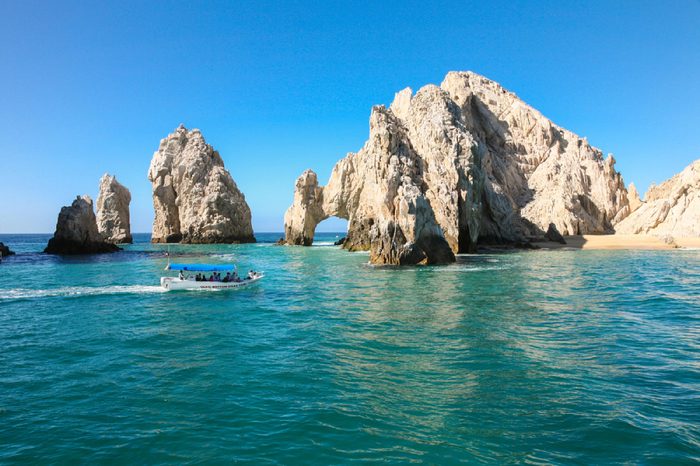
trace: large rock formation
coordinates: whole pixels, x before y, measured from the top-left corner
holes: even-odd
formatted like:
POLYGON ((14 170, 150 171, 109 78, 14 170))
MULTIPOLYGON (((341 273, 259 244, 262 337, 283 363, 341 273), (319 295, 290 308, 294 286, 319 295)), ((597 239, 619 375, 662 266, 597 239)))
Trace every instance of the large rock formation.
POLYGON ((104 241, 98 230, 95 215, 93 211, 93 202, 89 196, 85 195, 76 197, 71 206, 64 206, 59 213, 55 234, 48 242, 45 252, 53 254, 81 254, 113 252, 121 249, 115 245, 104 241))
POLYGON ((631 214, 615 226, 616 233, 623 234, 650 234, 662 236, 670 235, 680 237, 700 237, 700 159, 692 163, 681 172, 659 185, 650 187, 645 196, 644 202, 631 214))
POLYGON ((105 241, 117 244, 126 243, 132 243, 132 237, 130 231, 130 218, 129 205, 131 200, 131 196, 129 190, 118 182, 115 177, 105 173, 100 180, 99 192, 97 200, 97 211, 96 215, 98 231, 103 237, 105 241))
POLYGON ((330 215, 349 219, 346 249, 369 249, 371 262, 391 264, 448 262, 454 260, 453 253, 474 251, 478 242, 515 242, 542 237, 551 224, 563 235, 612 232, 613 225, 630 213, 627 194, 622 178, 615 170, 612 155, 606 159, 584 139, 556 125, 496 83, 471 72, 450 72, 440 86, 427 85, 413 95, 409 87, 398 93, 390 107, 376 106, 371 110, 369 139, 358 153, 351 153, 337 163, 326 186, 319 187, 314 172, 305 172, 297 181, 294 202, 285 215, 286 242, 290 244, 311 244, 316 224, 330 215))
POLYGON ((147 178, 152 182, 155 215, 152 234, 152 242, 217 243, 254 242, 250 208, 227 170, 218 152, 206 143, 200 131, 196 129, 189 131, 182 125, 161 141, 159 149, 154 153, 147 178))

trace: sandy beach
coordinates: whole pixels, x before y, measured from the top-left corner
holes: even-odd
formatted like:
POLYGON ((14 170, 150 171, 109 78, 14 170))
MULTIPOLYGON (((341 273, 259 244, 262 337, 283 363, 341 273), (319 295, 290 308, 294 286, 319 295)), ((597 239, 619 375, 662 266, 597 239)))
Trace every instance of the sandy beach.
POLYGON ((565 238, 567 244, 562 244, 554 242, 534 242, 533 244, 543 249, 560 249, 567 248, 601 250, 624 249, 655 250, 667 250, 681 248, 700 248, 700 238, 694 237, 673 237, 673 243, 666 243, 661 238, 650 235, 583 235, 569 236, 565 238))

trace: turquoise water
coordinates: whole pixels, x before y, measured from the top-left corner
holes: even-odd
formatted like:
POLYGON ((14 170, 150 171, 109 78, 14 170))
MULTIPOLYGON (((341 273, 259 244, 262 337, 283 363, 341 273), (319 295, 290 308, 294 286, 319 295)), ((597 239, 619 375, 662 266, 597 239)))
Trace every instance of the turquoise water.
POLYGON ((156 285, 164 267, 163 246, 151 245, 143 235, 124 252, 111 255, 64 259, 34 253, 45 246, 47 236, 0 236, 21 254, 0 264, 0 462, 89 463, 238 462, 258 464, 363 463, 618 463, 684 464, 700 461, 700 251, 642 252, 544 251, 460 257, 457 264, 445 267, 381 268, 368 266, 365 253, 349 253, 329 245, 336 235, 326 235, 318 247, 274 247, 278 235, 257 235, 262 242, 254 245, 176 246, 171 250, 185 261, 236 261, 242 269, 264 270, 268 276, 256 286, 239 291, 162 293, 156 285))

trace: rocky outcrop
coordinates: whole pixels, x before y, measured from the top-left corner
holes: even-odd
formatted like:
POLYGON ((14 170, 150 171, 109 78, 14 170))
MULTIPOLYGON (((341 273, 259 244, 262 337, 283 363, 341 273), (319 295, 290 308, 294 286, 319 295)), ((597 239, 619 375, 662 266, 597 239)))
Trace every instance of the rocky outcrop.
POLYGON ((556 228, 556 226, 551 222, 545 235, 545 239, 549 241, 556 242, 562 244, 567 244, 564 238, 556 228))
POLYGON ((311 244, 316 224, 331 215, 349 219, 345 248, 370 250, 370 262, 388 264, 451 262, 455 253, 474 251, 478 243, 519 243, 532 238, 542 238, 551 224, 563 235, 612 232, 613 225, 630 213, 624 181, 615 170, 612 155, 607 158, 584 139, 556 125, 496 83, 471 72, 450 72, 440 86, 427 85, 414 94, 409 87, 398 93, 390 107, 376 106, 371 110, 369 139, 359 152, 349 154, 337 163, 326 186, 320 187, 313 172, 307 171, 297 181, 293 203, 285 215, 285 233, 288 244, 311 244))
POLYGON ((635 211, 642 205, 642 201, 634 183, 630 183, 628 189, 628 195, 629 207, 630 213, 635 211))
POLYGON ((0 257, 7 257, 11 255, 15 255, 15 253, 7 246, 2 242, 0 242, 0 257))
POLYGON ((200 131, 196 129, 189 131, 182 125, 161 141, 159 149, 154 153, 148 175, 152 185, 155 214, 152 235, 152 242, 218 243, 254 242, 250 208, 227 170, 219 153, 206 143, 200 131))
POLYGON ((132 238, 130 230, 130 218, 129 205, 131 200, 131 196, 129 190, 118 182, 115 177, 105 173, 100 180, 99 192, 97 200, 97 210, 96 217, 98 230, 105 241, 116 244, 128 243, 132 243, 132 238))
POLYGON ((644 202, 630 215, 614 227, 617 234, 650 234, 659 236, 700 237, 700 159, 692 163, 681 172, 659 185, 650 187, 645 196, 644 202))
POLYGON ((323 189, 319 187, 316 173, 311 170, 306 170, 297 180, 295 186, 293 205, 287 211, 284 218, 285 230, 285 239, 288 244, 309 246, 313 243, 313 238, 316 225, 326 218, 328 218, 323 207, 323 189))
POLYGON ((54 237, 50 239, 44 252, 54 254, 83 254, 113 252, 121 249, 115 245, 104 241, 97 228, 96 217, 93 211, 93 202, 89 196, 85 195, 76 197, 71 206, 64 206, 59 214, 54 237))

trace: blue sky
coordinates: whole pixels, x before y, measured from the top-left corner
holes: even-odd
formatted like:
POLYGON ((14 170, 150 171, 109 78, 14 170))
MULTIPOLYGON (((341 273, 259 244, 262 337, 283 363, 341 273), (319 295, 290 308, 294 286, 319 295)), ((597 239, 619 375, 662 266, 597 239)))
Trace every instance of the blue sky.
MULTIPOLYGON (((0 233, 53 231, 58 211, 80 193, 96 197, 99 176, 109 171, 132 191, 132 232, 149 232, 153 216, 147 168, 159 141, 180 124, 201 129, 207 141, 217 149, 251 206, 255 231, 282 231, 283 213, 291 202, 294 180, 305 168, 313 168, 325 183, 335 162, 348 152, 358 150, 366 139, 371 105, 390 103, 396 90, 440 82, 449 70, 473 70, 501 83, 558 124, 588 138, 591 144, 615 155, 626 182, 634 181, 643 193, 651 182, 664 181, 700 155, 700 0, 661 2, 633 1, 510 1, 498 2, 163 2, 96 2, 2 1, 0 20, 0 168, 0 233)), ((318 230, 335 230, 343 224, 328 220, 318 230)))

